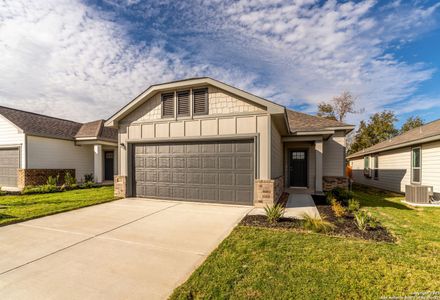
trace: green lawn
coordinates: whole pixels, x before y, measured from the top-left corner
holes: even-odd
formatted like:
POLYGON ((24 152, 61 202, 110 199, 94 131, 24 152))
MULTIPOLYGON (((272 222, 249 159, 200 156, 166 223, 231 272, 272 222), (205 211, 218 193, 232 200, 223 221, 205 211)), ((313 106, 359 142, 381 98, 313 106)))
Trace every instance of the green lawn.
POLYGON ((193 275, 182 286, 175 290, 172 299, 354 299, 377 299, 382 296, 402 296, 424 291, 440 291, 440 209, 430 208, 411 209, 400 203, 402 197, 382 192, 357 188, 356 197, 362 204, 364 209, 371 211, 398 239, 397 244, 390 244, 327 236, 313 233, 301 233, 239 226, 232 233, 193 275))
POLYGON ((6 196, 0 196, 0 226, 13 223, 70 210, 91 205, 110 201, 115 199, 113 195, 113 187, 109 186, 107 187, 103 187, 88 189, 81 189, 59 193, 32 195, 6 196))

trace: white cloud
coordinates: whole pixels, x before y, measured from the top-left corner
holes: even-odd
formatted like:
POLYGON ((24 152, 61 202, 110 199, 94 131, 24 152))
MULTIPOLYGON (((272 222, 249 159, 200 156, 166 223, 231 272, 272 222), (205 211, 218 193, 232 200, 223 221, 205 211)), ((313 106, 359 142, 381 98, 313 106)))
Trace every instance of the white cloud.
POLYGON ((124 28, 115 23, 104 19, 95 11, 75 1, 39 1, 22 3, 18 1, 0 3, 0 52, 0 104, 83 121, 99 118, 105 118, 109 116, 151 84, 169 81, 180 78, 191 77, 204 72, 215 74, 220 78, 233 81, 241 77, 246 85, 252 85, 252 77, 244 75, 237 71, 229 73, 221 68, 202 64, 195 65, 185 63, 179 53, 168 53, 160 43, 152 43, 147 46, 133 43, 124 37, 128 35, 124 28))
POLYGON ((180 78, 208 75, 286 105, 309 104, 312 110, 317 102, 330 99, 344 90, 349 90, 359 97, 360 105, 370 113, 409 97, 417 91, 420 83, 430 79, 434 70, 421 63, 409 64, 389 53, 390 46, 407 42, 437 24, 433 21, 438 5, 422 7, 405 6, 399 0, 378 10, 376 1, 344 2, 328 1, 323 4, 313 0, 288 2, 279 0, 228 1, 161 1, 155 2, 107 0, 107 4, 116 7, 111 16, 75 0, 18 1, 0 3, 0 100, 0 104, 19 107, 50 114, 82 120, 107 117, 151 84, 180 78), (143 42, 129 38, 135 29, 138 35, 144 29, 151 34, 143 42), (131 23, 117 14, 124 13, 137 22, 131 23))

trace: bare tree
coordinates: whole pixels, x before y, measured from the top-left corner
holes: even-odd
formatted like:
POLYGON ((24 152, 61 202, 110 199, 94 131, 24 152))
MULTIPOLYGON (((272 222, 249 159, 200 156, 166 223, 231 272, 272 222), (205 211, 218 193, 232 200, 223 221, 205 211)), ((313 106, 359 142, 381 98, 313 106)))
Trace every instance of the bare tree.
POLYGON ((330 103, 321 102, 318 106, 318 111, 317 115, 322 117, 343 122, 348 114, 361 113, 364 109, 358 110, 355 109, 355 102, 357 98, 353 96, 350 92, 344 91, 341 95, 333 97, 330 103))

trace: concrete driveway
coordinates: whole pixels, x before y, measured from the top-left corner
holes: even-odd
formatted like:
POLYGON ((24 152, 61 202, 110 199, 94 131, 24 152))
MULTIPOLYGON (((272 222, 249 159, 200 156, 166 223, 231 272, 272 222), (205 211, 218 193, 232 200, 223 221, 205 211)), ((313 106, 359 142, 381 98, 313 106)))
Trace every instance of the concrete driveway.
POLYGON ((126 199, 33 220, 0 228, 0 294, 2 299, 164 299, 172 293, 173 289, 185 281, 191 274, 230 232, 246 213, 250 211, 252 207, 204 204, 140 199, 126 199))

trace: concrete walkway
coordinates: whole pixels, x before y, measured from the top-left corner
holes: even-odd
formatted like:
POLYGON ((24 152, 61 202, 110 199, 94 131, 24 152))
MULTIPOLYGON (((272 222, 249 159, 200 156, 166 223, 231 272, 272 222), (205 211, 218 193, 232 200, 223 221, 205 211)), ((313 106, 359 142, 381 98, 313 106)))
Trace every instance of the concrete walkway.
POLYGON ((319 211, 318 211, 311 195, 307 194, 290 194, 288 200, 286 207, 286 211, 284 216, 286 217, 302 219, 305 213, 316 218, 320 218, 319 211))
POLYGON ((176 287, 183 283, 230 232, 233 228, 252 208, 241 206, 215 205, 140 199, 126 199, 46 217, 0 228, 0 294, 2 299, 166 299, 176 287))
MULTIPOLYGON (((312 197, 308 194, 289 194, 288 203, 287 201, 284 217, 299 219, 303 219, 304 214, 307 214, 316 218, 320 218, 319 212, 316 207, 312 197)), ((265 215, 264 208, 254 208, 248 215, 265 215)))

